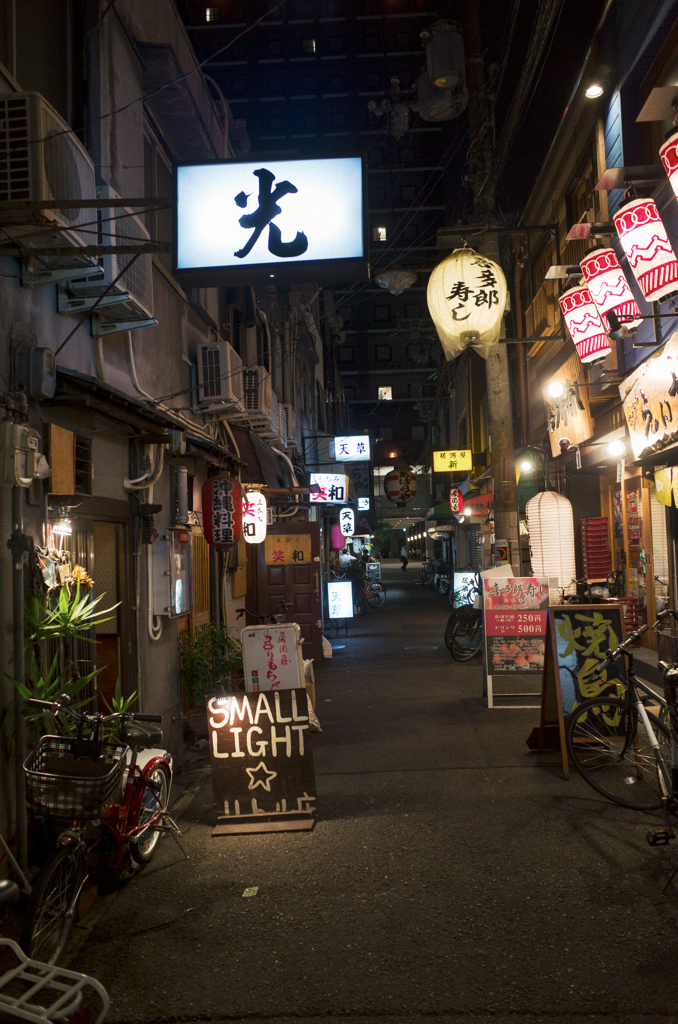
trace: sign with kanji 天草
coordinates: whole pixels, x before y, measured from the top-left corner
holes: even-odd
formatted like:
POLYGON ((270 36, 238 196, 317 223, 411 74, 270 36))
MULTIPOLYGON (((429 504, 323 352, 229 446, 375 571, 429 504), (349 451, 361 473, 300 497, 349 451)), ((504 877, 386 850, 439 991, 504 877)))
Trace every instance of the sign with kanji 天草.
POLYGON ((296 565, 307 564, 311 563, 311 534, 296 534, 292 535, 278 534, 267 534, 264 543, 265 565, 270 566, 296 565))
POLYGON ((370 460, 370 438, 366 435, 358 435, 354 436, 338 436, 334 437, 334 451, 335 461, 340 462, 361 462, 370 460))
POLYGON ((446 451, 433 451, 433 472, 456 471, 470 471, 472 468, 472 450, 450 450, 446 451))

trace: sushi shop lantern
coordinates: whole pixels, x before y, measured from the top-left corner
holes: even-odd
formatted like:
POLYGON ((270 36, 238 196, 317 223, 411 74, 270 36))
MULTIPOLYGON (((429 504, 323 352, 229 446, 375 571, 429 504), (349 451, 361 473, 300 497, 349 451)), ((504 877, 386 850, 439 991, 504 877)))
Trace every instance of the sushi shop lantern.
POLYGON ((573 509, 569 500, 558 492, 549 490, 537 494, 526 503, 526 513, 530 542, 532 571, 535 576, 541 577, 558 578, 560 586, 568 593, 573 593, 573 582, 576 576, 573 509))
POLYGON ((246 542, 253 544, 259 544, 265 540, 267 523, 267 504, 265 496, 257 491, 244 494, 243 499, 243 534, 246 542))
POLYGON ((629 264, 647 302, 659 302, 678 290, 678 262, 654 201, 650 199, 637 199, 625 205, 613 217, 620 241, 628 260, 629 264))
POLYGON ((208 544, 218 549, 224 549, 235 545, 240 541, 243 531, 243 498, 240 482, 229 476, 224 474, 209 478, 202 486, 203 533, 208 544))
POLYGON ((387 497, 397 505, 403 506, 413 500, 417 492, 417 481, 415 476, 407 471, 398 471, 396 470, 386 475, 384 479, 384 491, 387 497))
POLYGON ((605 315, 611 311, 618 317, 623 319, 627 329, 632 330, 640 324, 641 313, 629 286, 616 254, 612 248, 595 250, 581 259, 581 268, 592 298, 604 322, 608 322, 608 330, 611 326, 605 315))
POLYGON ((469 249, 457 249, 431 272, 427 292, 427 304, 448 361, 454 358, 468 346, 474 347, 483 358, 487 358, 490 348, 498 342, 507 300, 507 287, 504 273, 496 262, 469 249))
POLYGON ((351 537, 355 530, 355 514, 351 508, 346 507, 341 509, 339 517, 339 524, 342 535, 346 538, 351 537))
POLYGON ((610 343, 599 313, 588 288, 584 287, 576 287, 568 290, 560 296, 559 301, 564 318, 582 364, 605 358, 611 351, 610 343))

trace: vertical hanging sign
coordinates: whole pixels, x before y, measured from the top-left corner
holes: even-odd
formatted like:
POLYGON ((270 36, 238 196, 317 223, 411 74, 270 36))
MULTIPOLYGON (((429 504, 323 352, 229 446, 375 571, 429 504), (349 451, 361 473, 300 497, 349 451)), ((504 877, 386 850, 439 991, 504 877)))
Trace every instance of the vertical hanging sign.
POLYGON ((266 536, 267 512, 267 504, 265 496, 259 492, 248 492, 243 497, 243 532, 245 541, 251 544, 257 544, 263 542, 266 536))
POLYGON ((208 544, 219 549, 230 547, 238 543, 242 536, 243 515, 241 486, 239 482, 227 475, 219 475, 210 478, 203 484, 202 491, 203 532, 208 544))

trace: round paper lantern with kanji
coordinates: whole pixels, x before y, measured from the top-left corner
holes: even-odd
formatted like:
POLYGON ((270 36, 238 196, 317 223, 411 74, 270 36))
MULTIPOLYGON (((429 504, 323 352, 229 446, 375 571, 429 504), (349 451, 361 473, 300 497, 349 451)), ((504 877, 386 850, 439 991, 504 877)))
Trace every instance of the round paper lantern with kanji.
POLYGON ((238 543, 242 537, 243 515, 243 501, 241 484, 235 479, 225 474, 211 477, 202 486, 203 533, 209 545, 219 549, 225 549, 238 543))
POLYGON ((474 347, 484 359, 488 356, 489 350, 499 339, 507 297, 507 287, 504 274, 498 264, 470 249, 455 250, 431 272, 427 289, 428 308, 448 360, 453 359, 468 346, 474 347))
POLYGON ((462 513, 464 505, 463 495, 460 489, 455 487, 450 489, 449 498, 450 510, 455 513, 462 513))
POLYGON ((248 492, 243 495, 243 532, 246 542, 253 544, 258 544, 265 541, 267 525, 267 504, 265 496, 260 492, 248 492))
POLYGON ((613 217, 620 241, 634 275, 646 300, 650 302, 659 301, 678 291, 678 262, 661 219, 657 206, 652 199, 637 199, 625 205, 613 217))
POLYGON ((384 477, 384 491, 387 497, 397 505, 404 505, 413 500, 417 492, 417 481, 415 476, 407 471, 393 471, 384 477))
POLYGON ((611 352, 611 346, 597 308, 591 296, 589 289, 585 287, 575 287, 563 293, 558 300, 569 331, 581 361, 589 362, 603 358, 611 352))
POLYGON ((627 329, 632 330, 641 323, 641 313, 614 250, 610 248, 594 250, 581 259, 581 268, 592 298, 600 314, 607 320, 606 314, 612 311, 623 321, 627 329))

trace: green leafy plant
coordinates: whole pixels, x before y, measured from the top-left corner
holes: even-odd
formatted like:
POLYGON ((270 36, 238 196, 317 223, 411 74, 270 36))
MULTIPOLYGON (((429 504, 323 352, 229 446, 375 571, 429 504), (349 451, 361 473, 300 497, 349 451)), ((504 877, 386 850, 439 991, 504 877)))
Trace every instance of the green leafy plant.
MULTIPOLYGON (((13 679, 15 687, 26 701, 35 698, 45 701, 52 701, 62 694, 68 695, 71 699, 71 707, 77 708, 89 703, 89 698, 78 701, 73 701, 103 669, 96 669, 86 675, 73 677, 71 671, 59 669, 59 653, 55 655, 49 667, 44 670, 33 652, 30 661, 25 684, 13 679)), ((25 707, 24 712, 29 730, 29 738, 33 745, 37 744, 41 736, 56 731, 64 733, 69 732, 69 719, 65 716, 56 719, 30 707, 25 707)))
POLYGON ((88 594, 80 598, 80 584, 76 584, 74 595, 65 586, 61 587, 54 606, 45 605, 37 596, 28 597, 24 610, 25 640, 26 646, 52 639, 65 639, 79 638, 93 643, 97 642, 84 634, 91 629, 110 620, 113 612, 121 602, 106 609, 98 609, 97 606, 105 595, 92 599, 88 594))
POLYGON ((242 666, 241 644, 236 634, 225 626, 218 627, 211 623, 207 623, 197 628, 191 635, 185 634, 179 638, 182 682, 194 706, 199 706, 207 693, 214 692, 218 686, 223 687, 228 693, 233 691, 233 671, 242 666))

